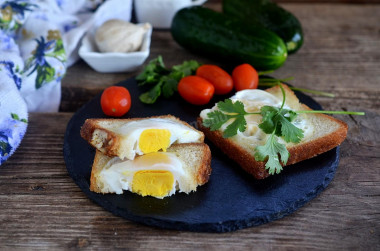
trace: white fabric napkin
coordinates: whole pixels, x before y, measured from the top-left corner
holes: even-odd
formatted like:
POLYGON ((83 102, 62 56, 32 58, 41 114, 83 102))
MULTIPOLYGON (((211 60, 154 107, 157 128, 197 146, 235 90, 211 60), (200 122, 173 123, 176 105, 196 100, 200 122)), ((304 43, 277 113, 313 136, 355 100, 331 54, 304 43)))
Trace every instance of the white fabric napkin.
POLYGON ((109 19, 116 18, 131 21, 132 0, 0 0, 0 166, 13 153, 20 143, 26 131, 28 120, 28 112, 57 112, 59 107, 61 95, 61 81, 65 74, 67 68, 77 61, 79 57, 77 52, 81 38, 90 29, 95 29, 109 19))

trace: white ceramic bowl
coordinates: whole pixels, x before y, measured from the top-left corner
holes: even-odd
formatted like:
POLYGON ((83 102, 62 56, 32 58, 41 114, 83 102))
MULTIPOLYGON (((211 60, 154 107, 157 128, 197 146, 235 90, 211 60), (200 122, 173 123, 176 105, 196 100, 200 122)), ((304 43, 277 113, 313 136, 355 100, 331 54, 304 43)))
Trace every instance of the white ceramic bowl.
POLYGON ((134 0, 134 6, 137 20, 141 23, 148 22, 152 24, 154 28, 170 28, 172 20, 177 11, 185 7, 197 5, 200 5, 206 2, 208 0, 134 0))
POLYGON ((79 54, 82 59, 96 71, 104 73, 117 72, 128 72, 133 71, 143 64, 149 55, 150 51, 151 36, 152 32, 152 28, 150 28, 144 36, 142 44, 140 51, 124 53, 115 52, 109 53, 102 53, 98 51, 95 41, 94 36, 94 31, 90 32, 83 38, 82 43, 79 49, 79 54))

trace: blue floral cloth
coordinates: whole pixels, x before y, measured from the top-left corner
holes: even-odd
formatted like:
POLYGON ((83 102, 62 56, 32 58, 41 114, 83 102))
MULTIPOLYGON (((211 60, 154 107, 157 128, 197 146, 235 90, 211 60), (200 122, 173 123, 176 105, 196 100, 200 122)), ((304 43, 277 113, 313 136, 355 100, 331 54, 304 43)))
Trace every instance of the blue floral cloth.
POLYGON ((79 43, 84 34, 90 29, 94 29, 109 19, 116 18, 129 21, 131 17, 131 0, 4 0, 0 0, 0 165, 9 158, 18 146, 26 132, 28 121, 28 112, 58 112, 61 96, 61 81, 65 74, 67 68, 79 59, 77 51, 79 43))

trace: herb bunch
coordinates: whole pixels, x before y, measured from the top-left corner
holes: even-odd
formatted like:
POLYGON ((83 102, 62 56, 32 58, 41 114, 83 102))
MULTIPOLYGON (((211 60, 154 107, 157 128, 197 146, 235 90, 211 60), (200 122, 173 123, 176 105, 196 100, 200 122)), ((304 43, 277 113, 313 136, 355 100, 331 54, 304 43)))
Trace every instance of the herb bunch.
POLYGON ((159 56, 155 59, 151 60, 148 64, 143 70, 136 78, 139 86, 147 86, 151 89, 144 93, 139 96, 140 101, 147 104, 151 104, 155 103, 158 98, 162 95, 166 98, 171 97, 177 90, 177 86, 179 82, 183 77, 188 76, 194 74, 196 70, 200 65, 197 61, 193 60, 188 61, 184 61, 182 64, 173 66, 171 69, 166 67, 163 61, 162 56, 159 56))

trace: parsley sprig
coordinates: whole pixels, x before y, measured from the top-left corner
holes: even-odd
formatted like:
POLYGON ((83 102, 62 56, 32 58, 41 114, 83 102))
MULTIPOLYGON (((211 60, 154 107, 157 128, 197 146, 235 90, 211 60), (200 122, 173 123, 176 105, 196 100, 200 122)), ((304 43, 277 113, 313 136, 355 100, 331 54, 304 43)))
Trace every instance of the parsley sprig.
POLYGON ((140 101, 147 104, 151 104, 155 103, 158 98, 162 95, 166 98, 171 97, 177 90, 177 86, 179 82, 183 77, 188 76, 193 74, 200 65, 197 61, 193 60, 188 61, 184 61, 182 64, 173 66, 171 69, 166 67, 163 61, 162 56, 158 56, 158 57, 150 61, 146 67, 143 70, 136 78, 139 86, 149 86, 149 90, 139 96, 140 101))
POLYGON ((218 102, 216 106, 220 109, 207 114, 209 118, 203 121, 204 126, 209 127, 212 131, 217 130, 230 119, 235 119, 232 123, 227 126, 223 133, 223 137, 227 138, 236 135, 238 130, 242 132, 246 131, 246 125, 247 123, 244 116, 251 114, 260 114, 258 113, 247 113, 244 109, 244 104, 239 101, 233 103, 231 99, 227 99, 223 102, 218 102))
POLYGON ((254 156, 256 161, 264 161, 268 159, 265 165, 266 169, 268 169, 270 174, 280 173, 282 169, 282 165, 280 164, 279 155, 281 156, 281 162, 285 165, 287 162, 290 155, 285 145, 278 142, 278 137, 282 137, 287 142, 299 143, 304 138, 303 130, 298 128, 291 123, 296 117, 297 113, 291 110, 283 109, 285 103, 286 97, 284 89, 281 84, 280 86, 283 96, 283 100, 280 108, 269 106, 264 106, 261 108, 262 122, 259 124, 259 128, 263 130, 266 134, 270 134, 270 135, 264 146, 256 146, 254 156))
POLYGON ((282 92, 283 100, 280 108, 271 106, 265 106, 261 107, 260 112, 249 113, 245 111, 244 104, 240 101, 232 102, 231 98, 217 103, 218 110, 211 111, 203 121, 203 125, 213 131, 220 129, 224 124, 233 119, 232 123, 227 126, 223 132, 223 137, 228 138, 235 135, 239 132, 245 132, 247 124, 245 117, 246 115, 261 114, 262 118, 261 123, 257 126, 265 133, 270 135, 263 146, 256 146, 254 156, 256 161, 267 161, 265 167, 270 174, 280 173, 282 169, 282 165, 286 165, 290 155, 285 145, 279 142, 277 138, 281 137, 287 142, 299 143, 304 138, 303 130, 290 123, 301 113, 320 113, 339 114, 364 115, 364 112, 336 111, 318 111, 314 110, 306 111, 294 111, 284 108, 286 97, 285 91, 282 84, 278 84, 282 92))

